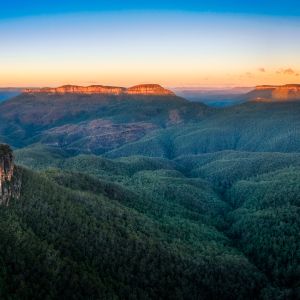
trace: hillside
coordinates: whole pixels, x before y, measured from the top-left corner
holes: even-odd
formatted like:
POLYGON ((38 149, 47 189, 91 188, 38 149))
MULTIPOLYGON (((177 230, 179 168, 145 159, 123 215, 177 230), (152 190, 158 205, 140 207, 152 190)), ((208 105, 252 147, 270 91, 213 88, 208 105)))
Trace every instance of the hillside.
POLYGON ((14 148, 14 154, 8 146, 0 147, 0 177, 10 191, 0 206, 0 238, 2 242, 0 249, 0 297, 6 299, 59 299, 237 299, 290 300, 299 299, 300 261, 299 220, 300 116, 300 102, 261 103, 253 102, 221 109, 210 108, 200 103, 192 103, 174 95, 85 93, 77 93, 71 92, 26 92, 0 105, 0 143, 9 142, 14 148), (8 160, 12 162, 15 176, 7 176, 9 168, 1 167, 8 160))
POLYGON ((137 139, 144 135, 144 132, 157 127, 162 128, 203 118, 204 115, 209 112, 208 108, 201 104, 193 104, 172 94, 170 95, 138 95, 89 94, 80 94, 68 93, 64 94, 34 93, 24 93, 8 101, 0 104, 0 137, 2 136, 4 141, 14 146, 21 146, 37 141, 45 135, 51 139, 50 135, 60 132, 60 136, 66 134, 72 129, 74 124, 78 124, 82 131, 86 132, 83 137, 90 136, 95 133, 94 127, 95 123, 101 130, 101 123, 105 127, 107 132, 111 131, 111 138, 114 139, 115 128, 118 127, 122 130, 127 130, 130 126, 133 136, 138 135, 132 139, 137 139), (88 133, 91 129, 94 133, 88 133))
POLYGON ((149 156, 158 156, 170 158, 188 154, 196 154, 226 150, 295 152, 299 147, 298 133, 300 124, 298 116, 300 111, 299 102, 284 103, 248 103, 222 109, 213 109, 199 103, 192 103, 176 96, 129 95, 83 94, 64 94, 30 93, 23 94, 0 105, 0 137, 2 141, 17 147, 38 143, 62 148, 74 154, 85 153, 101 154, 106 153, 110 157, 117 157, 141 154, 149 156))
POLYGON ((300 110, 300 102, 293 102, 291 103, 249 103, 215 111, 198 122, 191 123, 184 126, 176 126, 163 131, 154 132, 135 142, 107 152, 106 156, 111 158, 141 154, 148 156, 173 158, 185 155, 193 155, 228 150, 247 151, 270 152, 298 152, 300 147, 299 133, 300 127, 300 122, 299 118, 300 110))
MULTIPOLYGON (((110 187, 110 192, 101 189, 101 183, 91 178, 76 174, 51 173, 43 175, 20 169, 22 180, 22 197, 12 203, 8 209, 0 208, 1 219, 0 236, 5 245, 0 252, 2 258, 1 293, 14 291, 14 295, 26 299, 40 299, 50 290, 50 298, 64 297, 72 299, 90 297, 94 299, 109 298, 131 298, 134 294, 138 298, 167 298, 171 296, 179 300, 187 294, 189 299, 194 299, 201 295, 206 298, 215 299, 230 299, 232 294, 241 299, 250 298, 266 284, 266 279, 240 252, 231 247, 229 240, 211 225, 202 223, 194 211, 193 217, 180 218, 175 216, 149 217, 130 208, 128 203, 123 203, 126 190, 122 190, 122 201, 110 187), (12 267, 14 256, 18 257, 19 265, 12 267), (216 282, 223 282, 219 289, 214 288, 216 282), (238 287, 245 287, 237 293, 238 287), (231 276, 227 277, 229 269, 231 276), (26 269, 26 278, 23 275, 26 269)), ((175 203, 170 202, 168 210, 180 211, 175 203)), ((143 196, 145 205, 151 201, 143 196)), ((130 200, 134 200, 133 196, 127 192, 130 200)))
MULTIPOLYGON (((44 226, 45 218, 51 218, 47 222, 52 227, 52 218, 58 219, 49 210, 52 204, 57 201, 68 210, 75 205, 73 201, 77 199, 79 206, 91 205, 89 198, 98 198, 91 207, 94 214, 101 197, 112 200, 105 200, 99 209, 103 212, 105 206, 117 205, 121 209, 141 218, 142 232, 148 237, 142 236, 143 244, 147 243, 148 238, 167 242, 169 251, 175 251, 188 264, 184 257, 191 254, 193 262, 202 266, 196 271, 195 266, 189 267, 198 273, 198 288, 187 299, 197 299, 199 292, 206 299, 231 299, 232 295, 237 299, 251 299, 261 295, 262 299, 269 299, 276 295, 281 299, 295 299, 298 278, 297 268, 299 257, 290 253, 299 253, 297 216, 299 204, 297 201, 299 189, 297 182, 297 170, 293 167, 300 164, 299 155, 294 154, 237 152, 207 154, 183 157, 174 161, 164 159, 141 157, 132 157, 110 160, 97 156, 87 155, 67 158, 64 153, 58 153, 48 148, 34 147, 30 150, 17 150, 16 157, 18 162, 44 172, 36 174, 23 170, 23 198, 29 192, 27 199, 20 198, 22 202, 15 201, 11 209, 21 206, 19 209, 23 216, 24 207, 28 209, 27 223, 30 219, 32 225, 37 226, 36 220, 41 220, 40 226, 44 226), (272 251, 277 251, 278 243, 286 243, 289 252, 275 253, 268 265, 262 262, 272 251), (274 228, 279 241, 274 240, 273 224, 258 231, 266 223, 275 224, 280 212, 280 219, 288 225, 274 228), (211 258, 223 270, 217 279, 211 258), (71 202, 67 206, 60 201, 72 192, 71 202), (40 205, 44 205, 51 194, 51 200, 45 207, 45 212, 35 211, 40 205), (214 285, 216 280, 223 280, 220 291, 214 285), (236 295, 231 288, 233 284, 233 279, 238 291, 236 295), (233 251, 237 266, 230 257, 230 251, 233 251), (225 257, 231 261, 228 265, 223 265, 225 257), (243 270, 243 274, 235 275, 236 270, 243 270), (202 282, 203 271, 208 281, 202 282), (50 151, 45 157, 36 155, 50 151), (28 201, 35 201, 34 205, 27 206, 28 201), (223 277, 228 276, 228 287, 223 277), (273 239, 273 244, 263 242, 273 239), (244 258, 251 264, 245 266, 244 258), (61 191, 57 184, 63 188, 68 190, 61 191), (254 269, 263 267, 263 272, 254 269), (53 186, 57 192, 48 189, 53 186), (245 279, 253 280, 248 288, 249 282, 245 279), (52 165, 59 169, 49 169, 52 165), (44 189, 48 195, 42 195, 44 189), (224 292, 228 288, 228 295, 224 292)), ((105 229, 110 218, 115 227, 110 235, 121 225, 120 219, 113 220, 116 208, 112 208, 109 219, 96 217, 105 229)), ((129 253, 131 259, 124 262, 127 268, 133 264, 138 254, 122 248, 122 243, 115 248, 124 253, 129 253)), ((175 291, 170 294, 176 299, 181 299, 184 288, 176 282, 175 277, 170 278, 169 284, 178 286, 175 297, 175 291)), ((134 228, 136 238, 139 231, 137 225, 130 225, 129 217, 121 213, 126 222, 125 229, 134 228)), ((59 227, 56 239, 66 236, 65 229, 59 227)), ((145 281, 143 271, 136 266, 140 280, 145 281)), ((101 273, 101 281, 106 275, 113 276, 107 268, 105 273, 101 273)), ((114 285, 111 292, 119 294, 118 285, 114 285)), ((195 280, 185 278, 185 287, 195 280)), ((164 276, 161 269, 154 268, 159 276, 164 276)), ((92 252, 93 238, 87 242, 92 252)), ((150 298, 156 297, 156 289, 153 289, 150 298)), ((162 248, 158 248, 160 258, 163 252, 162 248)), ((64 219, 69 212, 61 212, 64 219)), ((119 267, 123 266, 121 261, 116 261, 119 267)), ((110 257, 117 255, 110 250, 110 257)), ((143 251, 149 252, 146 244, 143 251)), ((75 227, 75 232, 79 233, 79 229, 75 227)), ((116 282, 120 282, 120 278, 116 278, 116 282)), ((165 270, 171 270, 168 265, 165 270)), ((98 268, 94 274, 99 274, 98 268)), ((137 286, 132 287, 137 292, 137 286)), ((144 295, 142 289, 139 295, 144 295)), ((98 292, 103 292, 103 287, 98 292)), ((120 242, 117 236, 116 241, 120 242)))

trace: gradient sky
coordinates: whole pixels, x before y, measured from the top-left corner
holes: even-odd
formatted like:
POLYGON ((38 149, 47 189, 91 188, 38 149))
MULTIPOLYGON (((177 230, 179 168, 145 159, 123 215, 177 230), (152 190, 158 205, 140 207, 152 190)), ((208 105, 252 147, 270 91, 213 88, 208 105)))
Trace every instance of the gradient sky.
POLYGON ((53 1, 12 1, 1 3, 0 14, 0 86, 55 86, 65 84, 102 84, 127 86, 135 84, 152 82, 170 86, 218 86, 237 85, 250 86, 258 84, 279 84, 300 82, 300 5, 298 1, 265 1, 261 0, 243 1, 175 1, 106 1, 53 1))

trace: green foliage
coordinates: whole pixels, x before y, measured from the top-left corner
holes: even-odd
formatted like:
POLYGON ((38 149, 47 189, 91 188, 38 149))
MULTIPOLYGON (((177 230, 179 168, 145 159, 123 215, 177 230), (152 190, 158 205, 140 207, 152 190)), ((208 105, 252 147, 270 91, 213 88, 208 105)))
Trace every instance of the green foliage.
POLYGON ((190 103, 184 99, 174 96, 139 96, 123 95, 119 96, 111 95, 84 95, 68 94, 59 96, 43 94, 38 95, 30 94, 21 94, 15 98, 0 104, 0 134, 7 138, 13 146, 17 147, 31 144, 43 139, 43 134, 47 134, 48 129, 68 124, 77 124, 84 121, 89 121, 99 119, 110 120, 118 124, 123 123, 142 122, 146 120, 160 127, 164 127, 172 124, 172 120, 169 115, 175 110, 181 122, 188 122, 206 114, 210 110, 205 105, 201 104, 190 103))
POLYGON ((229 187, 238 180, 245 179, 257 175, 266 173, 291 166, 300 166, 300 154, 294 153, 247 152, 224 151, 219 152, 190 156, 186 156, 176 159, 176 162, 186 167, 186 172, 191 176, 204 178, 211 182, 217 187, 223 190, 229 187))
POLYGON ((244 151, 269 152, 283 152, 287 153, 298 152, 300 148, 300 141, 299 137, 300 123, 299 119, 300 109, 300 102, 284 104, 280 103, 251 103, 217 110, 213 113, 207 115, 197 122, 193 122, 154 133, 134 143, 128 144, 107 153, 106 155, 113 158, 141 154, 148 156, 157 156, 171 158, 182 156, 196 155, 203 153, 210 153, 227 150, 244 151), (170 156, 170 147, 172 150, 170 156))
POLYGON ((271 299, 286 300, 299 299, 300 267, 300 174, 299 103, 251 103, 218 110, 210 109, 201 104, 193 104, 177 97, 126 97, 87 95, 22 95, 0 105, 0 140, 9 142, 16 148, 15 155, 22 181, 21 198, 12 200, 9 207, 0 207, 0 299, 193 299, 271 299), (68 144, 51 135, 51 130, 66 124, 70 126, 91 120, 110 120, 112 127, 135 122, 146 122, 153 125, 156 130, 132 142, 118 143, 110 150, 102 146, 101 131, 95 132, 84 126, 80 129, 86 137, 95 141, 97 147, 81 146, 83 136, 68 136, 68 144), (98 156, 96 149, 104 149, 105 154, 98 156))
POLYGON ((52 167, 59 167, 63 160, 68 157, 64 151, 59 149, 38 144, 33 144, 28 147, 20 149, 14 151, 15 159, 19 165, 27 166, 35 170, 41 170, 46 169, 52 167))
POLYGON ((299 237, 300 227, 300 168, 290 168, 258 176, 246 181, 239 181, 232 187, 228 193, 228 197, 230 201, 236 209, 231 213, 231 217, 232 226, 229 233, 237 240, 244 253, 271 278, 278 286, 293 289, 299 287, 300 273, 300 241, 299 237))
POLYGON ((207 299, 229 299, 233 296, 237 299, 252 299, 266 283, 264 276, 239 253, 230 247, 226 238, 211 234, 202 239, 202 248, 198 249, 188 246, 178 238, 174 237, 171 230, 173 226, 169 226, 169 233, 156 222, 104 196, 71 190, 57 185, 42 175, 22 170, 23 183, 22 198, 18 200, 9 208, 0 208, 1 219, 1 240, 5 242, 1 248, 1 257, 6 268, 2 275, 2 292, 8 291, 12 297, 26 299, 55 299, 59 298, 70 299, 112 299, 116 298, 127 299, 196 299, 200 297, 207 299), (244 290, 238 290, 242 285, 244 290), (227 273, 230 268, 230 277, 227 273))

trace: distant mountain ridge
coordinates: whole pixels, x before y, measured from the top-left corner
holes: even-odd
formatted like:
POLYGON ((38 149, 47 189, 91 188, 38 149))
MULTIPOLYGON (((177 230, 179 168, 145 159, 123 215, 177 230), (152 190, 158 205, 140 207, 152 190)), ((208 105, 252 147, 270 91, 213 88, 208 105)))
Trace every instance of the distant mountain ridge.
POLYGON ((96 85, 87 86, 67 85, 55 88, 51 88, 47 87, 43 88, 28 88, 21 91, 25 94, 36 95, 34 94, 55 95, 75 94, 84 95, 102 95, 125 96, 129 95, 136 96, 176 96, 183 97, 193 102, 202 102, 208 105, 217 106, 228 106, 245 102, 273 102, 300 101, 300 84, 272 85, 263 85, 257 86, 252 90, 249 88, 240 88, 224 90, 193 90, 187 91, 178 89, 170 90, 165 88, 158 84, 140 84, 129 88, 112 86, 96 85))
POLYGON ((224 89, 218 88, 214 89, 210 88, 174 88, 173 90, 177 95, 189 100, 193 102, 201 102, 207 105, 212 106, 218 107, 231 106, 239 104, 246 102, 278 102, 295 101, 300 100, 300 84, 287 84, 285 85, 262 85, 254 87, 247 87, 225 88, 224 89))
POLYGON ((194 102, 201 102, 209 106, 216 107, 221 107, 232 106, 245 101, 240 99, 241 97, 255 88, 253 87, 176 87, 171 90, 175 92, 175 94, 188 100, 194 102))
POLYGON ((123 144, 136 141, 155 130, 195 121, 210 113, 210 109, 202 104, 194 104, 169 92, 158 85, 141 85, 126 89, 120 94, 111 94, 117 90, 109 90, 110 87, 99 87, 99 89, 68 86, 56 89, 30 89, 14 98, 0 104, 0 140, 15 147, 14 141, 23 143, 27 137, 31 139, 37 134, 37 141, 41 139, 48 144, 60 146, 66 146, 76 152, 82 149, 83 138, 86 151, 100 154, 123 144), (57 131, 50 131, 51 128, 57 128, 57 131), (80 126, 75 129, 74 125, 80 126))
POLYGON ((246 94, 245 96, 248 101, 265 102, 274 102, 291 101, 295 101, 299 100, 300 102, 300 84, 288 84, 280 86, 274 85, 264 85, 258 86, 252 91, 246 94))
POLYGON ((87 86, 87 87, 82 86, 70 85, 66 85, 56 88, 46 88, 26 89, 22 92, 29 94, 35 93, 58 94, 103 94, 120 95, 124 94, 135 95, 157 95, 162 96, 167 95, 165 96, 176 95, 172 91, 168 90, 157 84, 140 84, 142 85, 137 85, 129 88, 108 86, 98 85, 87 86))
POLYGON ((22 89, 20 88, 0 88, 0 102, 1 102, 14 97, 20 94, 21 92, 22 94, 22 89))

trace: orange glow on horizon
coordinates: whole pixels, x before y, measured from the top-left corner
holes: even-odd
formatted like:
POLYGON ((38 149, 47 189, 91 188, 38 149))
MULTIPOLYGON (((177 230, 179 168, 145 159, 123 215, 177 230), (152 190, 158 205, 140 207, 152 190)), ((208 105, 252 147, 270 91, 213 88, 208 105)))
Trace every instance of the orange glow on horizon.
POLYGON ((166 87, 187 86, 252 86, 266 84, 282 85, 288 83, 296 83, 300 81, 300 44, 294 41, 299 32, 300 22, 297 18, 288 20, 274 17, 267 17, 189 13, 174 13, 160 12, 154 13, 138 12, 112 12, 112 13, 56 15, 23 18, 0 22, 0 37, 3 42, 0 49, 0 87, 14 86, 19 87, 55 87, 67 84, 81 85, 85 86, 97 84, 128 87, 140 83, 158 83, 166 87))
POLYGON ((164 71, 155 73, 155 72, 121 72, 101 74, 102 73, 84 71, 78 72, 62 72, 58 73, 54 72, 50 73, 29 72, 15 73, 5 73, 0 71, 0 87, 55 87, 70 84, 86 86, 91 85, 97 85, 122 86, 127 87, 142 83, 158 83, 164 86, 173 87, 183 86, 187 87, 198 86, 213 86, 217 87, 230 86, 252 86, 268 84, 269 85, 282 85, 290 83, 300 83, 300 76, 296 71, 287 73, 276 71, 261 72, 259 71, 232 74, 204 73, 205 74, 195 72, 191 74, 183 70, 177 73, 164 71))

